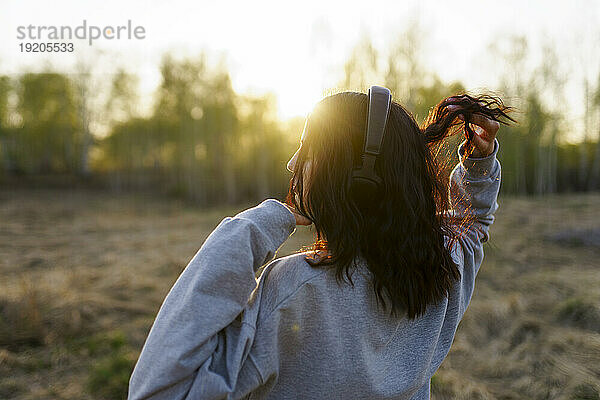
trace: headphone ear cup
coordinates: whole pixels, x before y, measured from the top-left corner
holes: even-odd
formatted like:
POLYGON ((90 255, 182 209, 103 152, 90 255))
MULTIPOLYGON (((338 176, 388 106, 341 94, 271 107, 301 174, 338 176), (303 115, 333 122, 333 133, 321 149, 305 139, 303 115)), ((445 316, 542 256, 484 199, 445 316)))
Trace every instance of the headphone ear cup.
POLYGON ((352 199, 357 205, 359 209, 366 210, 371 208, 380 201, 381 193, 381 185, 376 183, 370 179, 359 177, 351 177, 349 194, 352 199))

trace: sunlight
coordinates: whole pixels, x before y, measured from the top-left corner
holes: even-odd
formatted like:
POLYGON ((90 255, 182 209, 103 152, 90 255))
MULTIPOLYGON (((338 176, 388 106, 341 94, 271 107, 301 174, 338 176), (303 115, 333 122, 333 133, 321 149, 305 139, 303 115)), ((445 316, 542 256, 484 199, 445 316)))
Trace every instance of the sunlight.
POLYGON ((298 116, 305 117, 324 96, 321 94, 321 90, 314 82, 307 78, 301 82, 296 82, 292 87, 276 92, 278 96, 278 111, 280 118, 285 119, 298 116))

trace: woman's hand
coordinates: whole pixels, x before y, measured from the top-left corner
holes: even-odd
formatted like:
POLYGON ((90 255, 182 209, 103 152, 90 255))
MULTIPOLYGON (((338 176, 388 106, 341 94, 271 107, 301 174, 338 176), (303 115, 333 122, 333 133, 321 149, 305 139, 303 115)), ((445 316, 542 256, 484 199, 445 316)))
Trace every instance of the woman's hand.
MULTIPOLYGON (((499 122, 490 119, 482 115, 475 114, 471 116, 470 123, 477 125, 474 129, 475 133, 472 140, 468 142, 464 150, 473 157, 478 158, 488 157, 494 151, 494 140, 500 126, 499 122), (471 148, 474 144, 474 148, 471 154, 471 148)), ((456 105, 450 105, 446 107, 450 111, 454 111, 460 107, 456 105)), ((458 118, 464 121, 463 115, 459 114, 458 118)))
POLYGON ((287 204, 283 204, 293 213, 295 218, 296 218, 296 225, 309 225, 313 222, 312 221, 306 217, 301 215, 292 207, 287 204))

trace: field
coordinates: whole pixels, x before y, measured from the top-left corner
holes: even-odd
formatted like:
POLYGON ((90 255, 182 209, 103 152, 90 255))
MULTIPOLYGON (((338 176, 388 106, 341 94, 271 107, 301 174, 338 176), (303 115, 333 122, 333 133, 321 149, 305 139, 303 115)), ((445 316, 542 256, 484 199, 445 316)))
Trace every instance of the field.
MULTIPOLYGON (((183 202, 148 197, 81 190, 1 189, 0 198, 0 399, 124 399, 129 375, 160 304, 177 277, 211 231, 224 216, 232 215, 246 207, 199 210, 183 202)), ((600 399, 600 194, 571 194, 529 198, 501 197, 489 244, 485 244, 485 258, 471 303, 457 333, 450 355, 432 380, 432 399, 600 399)), ((298 229, 278 254, 286 255, 309 243, 313 233, 307 228, 298 229)))

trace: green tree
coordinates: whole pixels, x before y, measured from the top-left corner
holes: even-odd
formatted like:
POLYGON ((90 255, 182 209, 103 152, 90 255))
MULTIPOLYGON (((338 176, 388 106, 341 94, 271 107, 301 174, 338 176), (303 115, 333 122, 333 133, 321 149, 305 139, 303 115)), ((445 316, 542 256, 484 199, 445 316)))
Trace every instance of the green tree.
POLYGON ((597 118, 600 113, 600 74, 599 72, 595 88, 589 102, 588 110, 590 123, 589 124, 589 128, 590 130, 594 129, 597 133, 595 148, 592 164, 590 170, 587 188, 589 190, 596 190, 600 188, 600 125, 597 118), (594 127, 594 122, 596 123, 594 127))
POLYGON ((344 75, 341 84, 344 89, 351 90, 365 91, 371 85, 379 78, 379 69, 378 65, 379 53, 373 45, 370 38, 366 35, 361 37, 359 41, 353 49, 350 56, 344 65, 344 75))
MULTIPOLYGON (((529 109, 535 110, 537 106, 537 95, 529 93, 529 86, 531 82, 524 73, 526 61, 528 54, 528 42, 524 36, 511 36, 502 41, 492 42, 489 46, 490 55, 496 60, 495 66, 501 69, 500 84, 501 91, 506 99, 510 100, 511 104, 524 112, 524 118, 526 117, 529 109)), ((528 132, 537 132, 536 121, 524 121, 524 124, 502 128, 502 148, 499 153, 499 158, 503 163, 506 171, 503 175, 503 186, 507 192, 525 194, 528 190, 528 171, 531 166, 530 139, 528 132)))
POLYGON ((80 165, 80 151, 82 142, 81 125, 78 119, 76 92, 70 79, 63 74, 49 73, 25 73, 19 79, 19 101, 17 109, 22 119, 22 126, 16 139, 17 145, 23 150, 19 152, 15 163, 18 169, 27 172, 47 173, 66 172, 77 172, 80 165))
MULTIPOLYGON (((430 74, 424 67, 421 59, 422 55, 421 42, 425 36, 425 32, 420 27, 418 22, 412 22, 401 35, 399 35, 390 48, 386 62, 387 66, 384 79, 384 83, 409 111, 416 115, 418 112, 435 104, 441 99, 435 100, 431 103, 419 103, 419 97, 418 93, 420 89, 425 83, 430 74)), ((418 116, 425 119, 427 114, 418 116)), ((432 86, 433 86, 440 81, 435 81, 432 86)))
POLYGON ((139 93, 138 95, 139 80, 138 76, 128 72, 121 67, 113 74, 108 91, 108 96, 104 104, 104 112, 105 118, 111 126, 118 123, 123 123, 139 116, 139 93))
POLYGON ((11 79, 7 76, 0 76, 0 156, 2 163, 0 166, 0 171, 6 171, 7 169, 11 169, 9 153, 9 148, 11 145, 12 137, 11 139, 8 126, 9 112, 9 104, 8 100, 11 89, 11 79))
POLYGON ((158 92, 158 100, 154 118, 162 121, 162 125, 173 127, 166 143, 171 146, 175 155, 173 175, 176 191, 186 193, 203 202, 223 201, 229 203, 236 201, 236 184, 232 166, 232 154, 231 147, 235 144, 238 121, 235 98, 229 75, 224 69, 220 68, 216 71, 209 71, 205 54, 201 54, 197 59, 186 59, 178 61, 167 55, 161 65, 162 82, 158 92))
POLYGON ((293 153, 293 145, 287 145, 283 139, 285 135, 279 125, 276 114, 276 96, 272 93, 268 93, 261 97, 245 96, 241 98, 243 112, 240 112, 240 145, 235 157, 243 162, 238 165, 240 175, 247 186, 247 192, 251 194, 253 198, 262 199, 269 197, 282 182, 281 176, 286 177, 284 157, 288 157, 293 153))
MULTIPOLYGON (((206 55, 202 53, 197 57, 178 60, 167 54, 161 62, 162 81, 158 89, 153 116, 148 119, 138 118, 128 119, 135 110, 130 110, 114 120, 122 120, 115 124, 111 134, 103 142, 103 165, 119 165, 126 169, 128 175, 152 174, 161 180, 165 191, 195 199, 203 204, 218 202, 232 203, 237 201, 237 183, 234 164, 239 131, 237 96, 233 90, 229 75, 222 65, 209 69, 206 55)), ((131 80, 121 72, 113 79, 111 100, 106 104, 110 115, 119 115, 130 103, 134 91, 131 80)))

